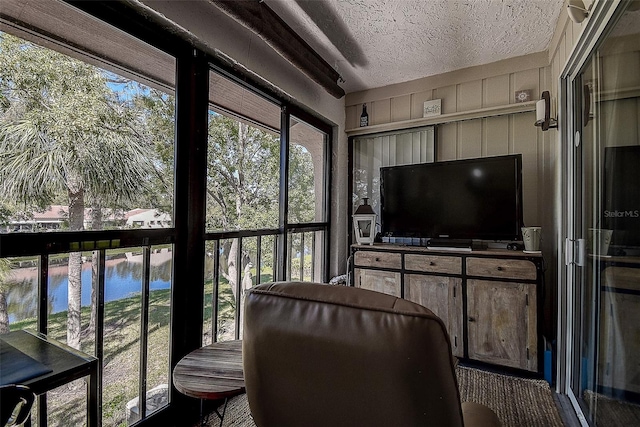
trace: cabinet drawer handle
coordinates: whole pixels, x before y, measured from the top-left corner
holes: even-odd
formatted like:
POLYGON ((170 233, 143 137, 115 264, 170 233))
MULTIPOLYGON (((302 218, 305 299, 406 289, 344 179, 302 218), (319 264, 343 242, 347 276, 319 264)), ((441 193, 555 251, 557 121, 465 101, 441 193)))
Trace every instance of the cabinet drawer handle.
POLYGON ((477 320, 473 317, 469 317, 468 320, 470 322, 474 322, 477 320))
POLYGON ((503 268, 500 266, 498 266, 497 269, 499 271, 503 271, 503 268))
POLYGON ((377 262, 381 261, 380 260, 380 258, 376 257, 375 260, 377 262))
POLYGON ((430 261, 429 264, 430 266, 434 266, 436 264, 432 261, 430 261))

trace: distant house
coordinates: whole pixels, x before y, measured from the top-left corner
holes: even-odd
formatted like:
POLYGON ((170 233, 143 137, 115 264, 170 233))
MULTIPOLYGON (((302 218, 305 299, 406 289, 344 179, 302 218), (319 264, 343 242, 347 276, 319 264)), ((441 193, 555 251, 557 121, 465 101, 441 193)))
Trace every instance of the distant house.
POLYGON ((67 226, 68 218, 68 206, 60 205, 51 205, 48 209, 43 212, 34 212, 30 217, 26 216, 18 218, 12 218, 6 226, 6 231, 10 232, 23 231, 39 231, 56 230, 67 226))
POLYGON ((135 209, 127 212, 125 215, 126 222, 125 223, 125 227, 130 228, 164 228, 171 227, 172 223, 170 215, 165 213, 161 213, 155 209, 135 209))
MULTIPOLYGON (((12 218, 7 225, 0 228, 0 230, 8 232, 30 232, 56 230, 67 228, 69 211, 68 206, 62 205, 51 205, 48 209, 43 212, 34 212, 29 215, 25 215, 21 217, 12 218)), ((103 227, 128 228, 164 228, 171 227, 172 222, 169 214, 161 213, 155 209, 136 209, 129 211, 116 211, 109 209, 104 209, 103 216, 103 227)), ((84 229, 92 229, 91 223, 92 221, 91 209, 87 208, 84 212, 84 229)))

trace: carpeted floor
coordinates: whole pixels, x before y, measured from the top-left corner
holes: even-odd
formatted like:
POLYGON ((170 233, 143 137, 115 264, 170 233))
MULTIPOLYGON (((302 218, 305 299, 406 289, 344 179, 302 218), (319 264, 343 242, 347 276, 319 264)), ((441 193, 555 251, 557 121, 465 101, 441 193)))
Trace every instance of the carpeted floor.
MULTIPOLYGON (((492 373, 472 368, 458 366, 457 371, 458 380, 462 401, 472 401, 486 405, 495 411, 504 427, 563 427, 562 421, 553 398, 553 394, 547 382, 543 380, 525 379, 517 377, 492 373)), ((229 400, 223 425, 225 427, 255 427, 250 415, 248 403, 245 394, 229 400)), ((219 419, 212 414, 207 425, 212 426, 219 426, 219 419)))
POLYGON ((584 393, 584 399, 589 407, 596 413, 596 425, 603 426, 640 426, 640 405, 613 399, 601 394, 586 390, 584 393))

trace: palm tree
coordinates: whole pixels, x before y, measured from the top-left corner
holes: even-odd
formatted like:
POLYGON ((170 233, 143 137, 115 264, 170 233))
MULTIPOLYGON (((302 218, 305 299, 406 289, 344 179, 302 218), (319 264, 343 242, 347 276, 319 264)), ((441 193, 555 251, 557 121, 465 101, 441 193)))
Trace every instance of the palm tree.
MULTIPOLYGON (((137 132, 136 115, 126 102, 120 102, 110 85, 111 75, 93 66, 0 32, 0 62, 5 64, 0 72, 0 87, 3 103, 0 118, 0 183, 2 192, 6 198, 32 206, 44 207, 64 198, 68 201, 69 229, 84 230, 84 213, 86 200, 98 200, 106 205, 132 201, 143 187, 153 169, 150 144, 137 132)), ((69 291, 67 331, 67 344, 75 348, 80 348, 81 253, 70 253, 69 258, 69 291)))

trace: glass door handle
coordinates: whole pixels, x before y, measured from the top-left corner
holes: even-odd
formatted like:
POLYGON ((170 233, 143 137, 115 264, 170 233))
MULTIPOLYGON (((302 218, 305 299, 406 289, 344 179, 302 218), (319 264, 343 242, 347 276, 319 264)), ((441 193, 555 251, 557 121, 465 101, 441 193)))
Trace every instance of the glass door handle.
POLYGON ((585 239, 577 239, 575 243, 576 248, 575 255, 576 253, 575 261, 576 265, 583 267, 585 266, 586 262, 586 250, 585 239))
POLYGON ((570 266, 568 265, 574 264, 581 267, 585 265, 586 257, 586 250, 585 239, 580 239, 572 240, 568 238, 565 241, 565 265, 570 266))

